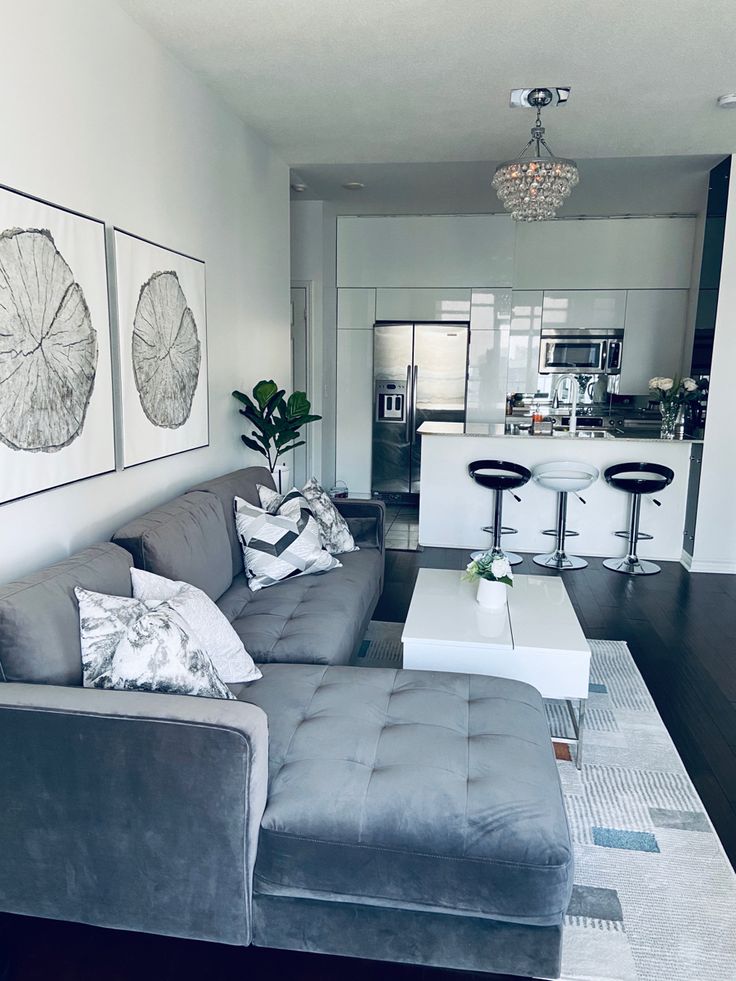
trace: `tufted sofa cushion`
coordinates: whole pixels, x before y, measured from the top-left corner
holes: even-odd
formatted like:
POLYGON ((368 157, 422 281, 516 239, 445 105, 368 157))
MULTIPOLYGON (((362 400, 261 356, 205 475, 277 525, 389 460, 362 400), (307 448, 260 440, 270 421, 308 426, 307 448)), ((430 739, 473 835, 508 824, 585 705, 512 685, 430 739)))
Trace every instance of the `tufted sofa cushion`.
POLYGON ((275 490, 274 478, 266 467, 249 467, 225 474, 202 483, 191 489, 188 493, 207 492, 217 497, 221 504, 230 545, 232 564, 232 578, 236 577, 243 572, 243 554, 235 523, 233 502, 237 495, 253 505, 260 507, 260 499, 257 489, 258 483, 275 490))
POLYGON ((74 590, 76 586, 121 596, 131 596, 132 591, 130 574, 131 558, 128 552, 113 544, 101 543, 89 547, 43 570, 0 587, 0 681, 37 683, 78 686, 82 685, 82 659, 80 641, 79 609, 74 590))
POLYGON ((218 605, 232 623, 248 652, 258 662, 346 663, 363 638, 368 621, 378 599, 383 558, 378 549, 340 555, 343 567, 324 574, 295 577, 254 593, 249 589, 244 573, 235 578, 230 588, 218 601, 218 605))
POLYGON ((263 679, 250 687, 234 688, 239 698, 263 707, 269 719, 269 797, 263 820, 256 867, 256 891, 262 894, 305 897, 423 910, 447 911, 537 925, 559 924, 570 898, 572 883, 572 851, 560 786, 541 697, 531 686, 510 680, 446 673, 303 665, 265 665, 263 679))
POLYGON ((187 582, 204 591, 211 599, 216 600, 230 587, 232 580, 229 542, 224 515, 220 502, 211 494, 199 492, 184 494, 129 522, 117 531, 113 537, 113 542, 130 552, 137 568, 174 580, 187 582))

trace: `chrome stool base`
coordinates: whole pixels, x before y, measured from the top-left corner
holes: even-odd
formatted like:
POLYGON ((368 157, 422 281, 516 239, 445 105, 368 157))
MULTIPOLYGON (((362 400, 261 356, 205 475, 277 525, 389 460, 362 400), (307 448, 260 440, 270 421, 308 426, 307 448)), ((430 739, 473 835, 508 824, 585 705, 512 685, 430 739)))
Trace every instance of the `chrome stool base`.
POLYGON ((561 571, 582 569, 588 566, 588 562, 577 556, 569 555, 564 552, 556 551, 552 553, 543 553, 533 557, 533 562, 539 566, 561 571))
POLYGON ((653 575, 661 571, 660 567, 655 563, 635 557, 627 557, 621 558, 610 558, 603 561, 603 566, 612 571, 632 576, 653 575))
MULTIPOLYGON (((501 553, 506 557, 511 566, 520 565, 523 561, 523 556, 518 554, 501 549, 501 553)), ((471 559, 476 560, 480 557, 494 550, 492 547, 484 550, 477 550, 471 553, 471 559)))

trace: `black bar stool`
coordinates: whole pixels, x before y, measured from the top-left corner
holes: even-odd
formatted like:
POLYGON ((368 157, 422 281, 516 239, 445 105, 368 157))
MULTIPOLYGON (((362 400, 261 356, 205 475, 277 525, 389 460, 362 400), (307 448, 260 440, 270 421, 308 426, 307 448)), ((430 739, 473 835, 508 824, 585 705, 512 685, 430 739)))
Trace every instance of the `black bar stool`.
MULTIPOLYGON (((503 551, 501 544, 501 534, 516 534, 518 529, 503 527, 502 522, 502 503, 504 491, 510 491, 518 502, 520 498, 512 492, 527 483, 531 477, 531 472, 526 468, 518 464, 497 460, 477 460, 468 464, 468 474, 478 484, 494 491, 494 517, 492 526, 484 526, 482 530, 492 535, 492 551, 503 551)), ((517 565, 523 561, 522 555, 506 552, 510 565, 517 565)))
MULTIPOLYGON (((629 527, 628 531, 615 532, 617 536, 627 538, 628 554, 622 558, 611 558, 604 560, 603 565, 610 570, 630 575, 651 575, 661 572, 660 567, 655 563, 639 559, 637 555, 637 543, 641 540, 651 540, 653 536, 639 531, 641 500, 642 495, 656 493, 667 487, 674 478, 674 471, 661 464, 635 462, 615 465, 607 468, 604 472, 604 478, 609 485, 616 489, 627 492, 631 495, 631 503, 629 527)), ((661 506, 661 502, 653 498, 656 506, 661 506)))

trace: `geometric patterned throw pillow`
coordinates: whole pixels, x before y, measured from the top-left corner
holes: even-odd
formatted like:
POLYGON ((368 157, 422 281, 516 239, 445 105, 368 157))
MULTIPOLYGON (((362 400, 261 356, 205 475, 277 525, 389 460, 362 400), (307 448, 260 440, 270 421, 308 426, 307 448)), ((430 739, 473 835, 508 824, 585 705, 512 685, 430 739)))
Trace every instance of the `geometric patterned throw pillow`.
POLYGON ((318 525, 312 512, 303 496, 294 489, 285 495, 276 513, 272 514, 237 497, 234 500, 234 514, 238 535, 243 551, 245 567, 251 590, 257 590, 297 576, 327 572, 341 566, 340 562, 323 549, 318 525))
POLYGON ((231 699, 235 697, 220 678, 211 661, 179 612, 167 601, 149 601, 97 593, 76 586, 75 592, 79 605, 83 676, 83 686, 108 689, 147 691, 231 699))
MULTIPOLYGON (((355 544, 347 523, 334 504, 329 495, 313 476, 307 482, 301 491, 318 524, 323 547, 332 555, 360 550, 355 544)), ((271 513, 276 513, 287 495, 283 495, 263 485, 258 484, 257 488, 262 506, 271 513)))

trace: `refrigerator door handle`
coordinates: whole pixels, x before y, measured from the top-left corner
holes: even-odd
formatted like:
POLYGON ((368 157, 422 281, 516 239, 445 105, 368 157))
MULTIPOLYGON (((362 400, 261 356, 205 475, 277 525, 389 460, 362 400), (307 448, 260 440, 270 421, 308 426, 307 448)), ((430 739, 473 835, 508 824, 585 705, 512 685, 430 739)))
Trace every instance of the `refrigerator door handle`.
POLYGON ((412 393, 411 404, 411 445, 413 446, 416 441, 416 415, 417 395, 418 373, 418 365, 415 365, 413 371, 412 393))
POLYGON ((412 386, 412 366, 408 363, 406 372, 405 410, 406 423, 405 442, 410 444, 411 440, 411 428, 412 410, 411 408, 413 399, 412 386))

